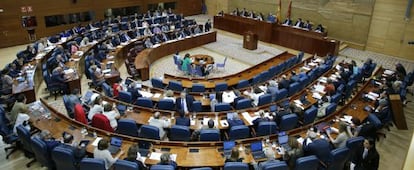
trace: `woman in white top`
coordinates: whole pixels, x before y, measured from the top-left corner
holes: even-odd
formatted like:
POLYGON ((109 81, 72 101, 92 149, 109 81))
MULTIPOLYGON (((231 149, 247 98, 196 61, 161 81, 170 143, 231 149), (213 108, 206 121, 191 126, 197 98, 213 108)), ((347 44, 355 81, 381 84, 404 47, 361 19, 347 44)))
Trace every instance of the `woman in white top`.
POLYGON ((113 110, 113 108, 111 104, 105 104, 104 106, 104 110, 103 114, 107 117, 110 122, 111 127, 114 129, 118 128, 117 127, 117 118, 121 117, 120 116, 119 112, 117 110, 113 110))
POLYGON ((339 125, 339 133, 335 139, 332 138, 331 134, 331 130, 328 130, 326 131, 329 138, 333 145, 337 148, 344 147, 346 146, 346 141, 351 137, 351 133, 350 135, 347 130, 347 126, 344 122, 340 122, 339 125))
POLYGON ((90 110, 88 114, 88 119, 91 120, 92 120, 93 116, 97 113, 103 113, 103 108, 101 104, 102 104, 102 100, 98 95, 94 101, 93 106, 90 110))
POLYGON ((80 43, 80 46, 83 47, 88 45, 89 43, 89 38, 88 37, 84 37, 80 43))
POLYGON ((98 143, 98 145, 94 150, 93 154, 94 158, 100 159, 104 160, 106 169, 109 169, 112 165, 112 164, 116 162, 116 161, 123 153, 122 149, 115 158, 113 158, 109 150, 108 151, 109 144, 108 140, 104 139, 101 139, 98 143))

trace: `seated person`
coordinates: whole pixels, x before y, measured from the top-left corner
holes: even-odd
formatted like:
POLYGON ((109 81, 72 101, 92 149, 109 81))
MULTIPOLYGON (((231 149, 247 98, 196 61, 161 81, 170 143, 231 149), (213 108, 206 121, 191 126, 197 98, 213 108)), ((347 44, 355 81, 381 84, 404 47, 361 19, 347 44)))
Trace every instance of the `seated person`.
POLYGON ((90 67, 92 75, 93 78, 97 85, 100 86, 105 82, 105 78, 103 73, 102 73, 100 69, 98 69, 96 65, 94 65, 90 66, 90 67))
POLYGON ((145 164, 144 161, 145 161, 141 156, 139 152, 139 148, 138 144, 133 144, 128 150, 126 158, 123 159, 129 161, 134 162, 138 165, 138 169, 141 170, 146 170, 148 169, 145 164))
POLYGON ((18 77, 21 72, 21 71, 17 69, 17 67, 15 63, 10 63, 10 65, 8 75, 9 75, 13 78, 18 77))
POLYGON ((260 96, 265 94, 260 88, 256 86, 257 87, 253 87, 250 91, 251 92, 246 92, 248 93, 244 95, 248 95, 253 101, 253 104, 256 106, 258 106, 259 98, 260 96))
POLYGON ((317 118, 321 118, 325 116, 326 116, 326 108, 331 104, 326 96, 323 96, 321 100, 320 99, 321 104, 319 105, 317 114, 317 118))
POLYGON ((144 42, 145 48, 150 48, 154 45, 153 44, 151 40, 152 39, 148 37, 144 39, 146 40, 144 42))
POLYGON ((264 18, 263 13, 260 12, 256 17, 257 20, 261 21, 265 20, 262 18, 264 18))
POLYGON ((161 31, 165 33, 166 32, 168 32, 170 28, 168 24, 164 24, 161 28, 161 31))
POLYGON ((86 146, 84 145, 78 145, 78 143, 73 141, 73 137, 71 134, 67 133, 68 134, 63 135, 62 140, 63 143, 58 146, 62 147, 67 148, 73 151, 75 158, 75 165, 78 165, 81 160, 86 156, 86 146))
POLYGON ((121 43, 120 39, 118 35, 116 35, 111 38, 111 43, 113 47, 115 47, 121 44, 121 43))
POLYGON ((116 108, 115 108, 110 104, 108 103, 104 105, 104 107, 103 114, 107 117, 110 122, 111 127, 114 129, 118 128, 117 127, 117 120, 120 116, 120 114, 116 108))
POLYGON ((267 22, 274 23, 276 22, 276 17, 271 13, 270 12, 267 18, 267 22))
MULTIPOLYGON (((304 151, 306 156, 311 155, 316 155, 318 159, 325 163, 328 163, 330 159, 330 153, 332 149, 331 145, 330 144, 326 139, 321 139, 323 138, 316 139, 316 134, 311 137, 312 138, 312 142, 306 145, 304 145, 304 151)), ((312 133, 314 133, 313 131, 312 133)))
POLYGON ((194 34, 198 34, 202 33, 202 32, 199 26, 197 25, 194 29, 194 34))
POLYGON ((154 36, 154 38, 156 43, 160 43, 168 41, 168 39, 166 35, 164 34, 166 33, 160 32, 158 33, 154 36))
POLYGON ((89 43, 89 38, 88 37, 84 37, 81 41, 80 43, 80 47, 84 47, 88 45, 89 43))
POLYGON ((127 91, 131 93, 132 99, 132 100, 136 100, 137 98, 142 97, 142 94, 139 92, 140 88, 139 83, 135 81, 134 81, 128 85, 128 87, 127 91))
POLYGON ((296 165, 296 160, 304 155, 303 148, 302 149, 302 144, 299 143, 296 138, 292 137, 289 137, 288 142, 289 147, 290 145, 291 150, 287 151, 283 150, 283 147, 282 149, 284 154, 283 155, 283 160, 285 160, 290 168, 293 169, 294 169, 295 163, 296 165))
POLYGON ((162 30, 157 26, 155 26, 152 31, 153 34, 157 34, 162 32, 162 30))
POLYGON ((153 34, 149 28, 150 27, 146 27, 144 30, 144 36, 152 36, 153 34))
POLYGON ((207 127, 205 127, 205 124, 201 129, 195 130, 192 134, 192 140, 197 141, 198 141, 200 136, 201 130, 206 129, 216 129, 215 126, 214 120, 213 119, 209 119, 208 124, 207 122, 207 127))
POLYGON ((189 126, 190 126, 190 118, 186 115, 188 114, 182 113, 181 112, 178 118, 176 118, 176 125, 189 126))
POLYGON ((288 26, 292 24, 292 20, 290 18, 286 18, 282 25, 284 25, 288 26))
POLYGON ((8 73, 7 69, 5 69, 1 71, 1 85, 2 89, 0 90, 0 94, 3 95, 8 95, 12 93, 13 79, 12 77, 8 75, 8 73))
POLYGON ((327 96, 331 96, 335 94, 335 90, 336 90, 333 82, 330 78, 329 80, 328 78, 327 83, 325 86, 324 91, 325 92, 327 96))
POLYGON ((160 163, 159 161, 158 165, 171 165, 175 168, 173 169, 177 169, 177 163, 173 160, 171 159, 171 155, 168 153, 163 153, 160 158, 160 163))
POLYGON ((315 32, 321 33, 324 33, 325 32, 324 27, 320 24, 316 27, 315 32))
POLYGON ((55 83, 59 85, 64 93, 66 94, 68 93, 68 89, 67 80, 70 78, 66 76, 65 75, 63 68, 58 66, 52 71, 51 82, 51 83, 55 83))
POLYGON ((166 131, 165 133, 164 128, 166 128, 170 126, 170 121, 168 121, 164 116, 161 120, 160 117, 160 112, 155 112, 152 119, 150 119, 149 124, 150 125, 154 126, 159 128, 159 133, 160 139, 163 139, 165 137, 166 131))
POLYGON ((102 113, 104 112, 104 108, 102 106, 102 98, 98 96, 98 98, 97 96, 93 102, 91 109, 89 111, 88 116, 87 116, 89 120, 93 120, 92 119, 95 114, 102 113))
POLYGON ((76 104, 80 104, 82 103, 80 99, 79 92, 80 92, 79 89, 74 89, 71 94, 67 96, 68 100, 68 113, 69 117, 74 118, 74 107, 76 104))
POLYGON ((294 25, 294 27, 302 28, 303 27, 303 23, 301 18, 298 18, 298 20, 294 25))
POLYGON ((95 158, 104 160, 105 166, 106 169, 110 169, 110 168, 114 162, 115 163, 118 158, 123 154, 123 153, 122 149, 115 157, 115 158, 113 157, 108 149, 109 145, 109 141, 105 139, 101 139, 98 143, 98 146, 94 149, 93 153, 93 157, 95 158))
POLYGON ((382 123, 388 123, 385 121, 391 121, 387 119, 389 119, 390 111, 390 110, 387 98, 382 98, 384 99, 380 99, 378 103, 379 103, 377 108, 373 109, 373 113, 377 116, 379 120, 381 120, 382 123))
MULTIPOLYGON (((244 125, 244 124, 243 120, 241 120, 238 114, 239 113, 234 112, 236 113, 232 113, 232 117, 230 119, 228 116, 227 120, 229 127, 229 129, 234 126, 240 125, 244 125)), ((228 114, 230 114, 229 112, 228 114)))
POLYGON ((290 83, 288 79, 287 81, 287 77, 286 75, 282 75, 282 76, 281 80, 277 81, 279 82, 278 85, 280 91, 280 89, 284 89, 288 90, 289 88, 290 83))
POLYGON ((186 93, 186 91, 182 91, 180 94, 180 97, 176 99, 176 106, 177 112, 182 113, 188 114, 188 113, 192 112, 192 105, 194 101, 194 97, 193 96, 186 93))
POLYGON ((275 159, 275 153, 272 149, 268 148, 267 147, 264 151, 265 155, 267 159, 268 160, 259 163, 259 165, 253 158, 252 163, 254 170, 262 170, 265 165, 267 164, 279 162, 279 160, 275 159))
POLYGON ((237 147, 233 147, 231 151, 230 157, 228 158, 226 158, 225 163, 228 162, 242 162, 243 160, 244 159, 239 156, 239 151, 237 147))
POLYGON ((22 70, 25 63, 24 62, 24 57, 19 57, 13 61, 13 65, 14 63, 16 65, 16 69, 18 70, 22 70))
POLYGON ((346 142, 351 136, 347 129, 348 129, 347 124, 344 122, 340 122, 339 125, 339 131, 337 137, 334 139, 331 134, 332 133, 331 130, 327 130, 327 135, 332 144, 336 147, 335 148, 345 147, 346 146, 346 142))
POLYGON ((257 128, 260 122, 264 122, 271 121, 268 117, 265 117, 265 114, 263 110, 260 110, 259 113, 259 117, 252 121, 254 127, 257 128))
POLYGON ((42 130, 38 135, 39 138, 42 139, 45 144, 46 144, 47 152, 51 153, 53 149, 61 144, 60 141, 56 140, 52 137, 52 135, 49 130, 42 130))
POLYGON ((309 20, 306 20, 304 24, 303 23, 303 28, 307 30, 312 30, 312 25, 309 20))

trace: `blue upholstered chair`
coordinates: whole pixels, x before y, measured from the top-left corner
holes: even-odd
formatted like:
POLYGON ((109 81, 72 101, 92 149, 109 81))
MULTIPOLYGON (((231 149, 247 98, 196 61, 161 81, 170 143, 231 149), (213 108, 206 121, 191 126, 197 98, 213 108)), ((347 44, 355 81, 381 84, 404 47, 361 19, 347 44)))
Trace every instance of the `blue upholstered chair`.
POLYGON ((171 165, 155 165, 151 166, 150 170, 174 170, 174 167, 171 165))
POLYGON ((200 132, 200 141, 220 141, 220 131, 217 129, 201 129, 200 132))
POLYGON ((202 167, 200 168, 193 168, 189 170, 212 170, 212 168, 208 167, 202 167))
POLYGON ((214 106, 215 108, 215 112, 227 111, 232 110, 232 109, 229 103, 219 103, 214 106))
POLYGON ((265 170, 289 170, 289 168, 285 161, 278 161, 276 162, 277 161, 269 163, 268 163, 263 166, 262 169, 265 170))
POLYGON ((275 134, 277 130, 277 126, 276 122, 272 121, 263 121, 265 122, 260 122, 258 125, 257 129, 256 130, 256 136, 263 136, 268 135, 275 134))
POLYGON ((343 169, 344 166, 348 159, 349 151, 350 150, 346 147, 343 147, 335 149, 330 152, 330 156, 331 158, 327 168, 329 170, 334 170, 343 169))
POLYGON ((136 105, 148 108, 153 108, 153 103, 151 99, 149 98, 144 97, 140 97, 135 101, 135 105, 136 105))
MULTIPOLYGON (((121 101, 128 103, 132 103, 132 94, 130 92, 124 91, 119 91, 118 98, 121 101)), ((127 106, 123 104, 119 104, 118 102, 117 109, 122 113, 124 113, 127 107, 127 106)))
POLYGON ((202 105, 201 101, 199 101, 195 100, 194 102, 193 100, 192 107, 193 112, 201 112, 202 110, 202 105))
POLYGON ((107 83, 103 83, 102 85, 102 89, 103 89, 105 95, 109 97, 113 97, 113 90, 107 83))
POLYGON ((272 95, 270 94, 265 94, 260 96, 259 97, 258 102, 258 106, 260 106, 268 104, 272 102, 272 95))
POLYGON ((177 125, 173 125, 170 129, 170 133, 169 140, 174 141, 189 141, 191 137, 191 133, 189 127, 185 126, 177 125))
POLYGON ((292 96, 300 90, 300 84, 297 82, 293 83, 289 85, 288 95, 291 96, 292 96))
POLYGON ((237 89, 245 88, 249 86, 249 81, 247 80, 240 80, 236 86, 236 90, 237 89))
POLYGON ((137 163, 135 162, 123 160, 118 159, 113 165, 114 170, 137 170, 139 168, 137 163))
POLYGON ((326 108, 326 113, 325 111, 326 115, 327 116, 335 112, 337 107, 337 104, 336 103, 332 103, 327 107, 326 108))
POLYGON ((228 162, 226 163, 225 164, 223 170, 249 170, 249 168, 248 164, 240 162, 228 162))
POLYGON ((331 101, 329 102, 334 103, 338 104, 342 96, 342 94, 338 92, 336 93, 335 94, 331 96, 331 101))
POLYGON ((153 87, 158 88, 164 89, 164 85, 162 80, 158 78, 151 78, 151 82, 153 87))
POLYGON ((246 109, 252 107, 252 103, 251 99, 249 99, 245 98, 245 99, 238 100, 236 103, 235 109, 238 110, 246 109))
POLYGON ((119 121, 118 119, 117 133, 130 136, 137 137, 138 137, 138 128, 135 120, 131 119, 120 119, 119 121))
POLYGON ((10 124, 9 120, 6 117, 6 113, 3 107, 0 106, 0 134, 2 137, 4 143, 7 144, 12 145, 4 148, 6 153, 6 159, 8 159, 11 154, 17 150, 16 142, 18 141, 19 137, 15 134, 13 132, 13 128, 10 124), (6 152, 10 149, 12 149, 12 151, 8 153, 6 152))
POLYGON ((311 107, 306 110, 305 109, 304 115, 304 119, 302 123, 303 125, 307 125, 308 124, 313 123, 317 115, 318 110, 317 109, 315 106, 313 106, 311 107))
POLYGON ((293 114, 283 115, 281 118, 279 128, 282 131, 287 131, 292 129, 296 127, 298 121, 298 117, 295 113, 291 113, 293 114))
POLYGON ((296 160, 295 170, 317 170, 319 166, 319 160, 315 155, 311 155, 309 156, 301 157, 296 160))
POLYGON ((193 84, 191 90, 193 92, 204 93, 205 91, 205 86, 202 84, 193 84))
POLYGON ((226 56, 223 62, 224 63, 216 63, 216 68, 219 69, 217 68, 221 68, 225 69, 225 65, 227 60, 227 58, 226 56))
POLYGON ((250 84, 253 85, 260 83, 261 79, 261 78, 260 74, 256 75, 252 78, 252 79, 250 84))
POLYGON ((228 86, 226 82, 219 82, 221 83, 216 83, 215 86, 215 91, 218 92, 226 91, 228 88, 228 86))
POLYGON ((55 167, 55 165, 51 157, 50 152, 49 152, 46 144, 43 140, 38 137, 35 137, 31 138, 31 146, 36 159, 41 165, 46 167, 49 169, 54 169, 55 167))
MULTIPOLYGON (((33 155, 33 152, 31 144, 31 135, 29 131, 22 125, 20 125, 16 127, 17 134, 21 143, 23 147, 23 149, 25 153, 25 155, 33 155)), ((37 160, 36 159, 32 159, 31 162, 27 163, 26 166, 26 167, 30 167, 32 163, 33 163, 37 160)))
POLYGON ((175 91, 182 91, 183 89, 182 83, 177 81, 169 81, 168 85, 168 89, 175 91))
POLYGON ((151 139, 160 140, 159 131, 158 127, 157 127, 150 125, 142 125, 139 131, 139 137, 151 139))
POLYGON ((168 110, 172 111, 175 110, 175 106, 174 101, 173 101, 169 99, 161 99, 158 103, 158 109, 164 110, 168 110))
POLYGON ((75 156, 72 149, 65 147, 57 146, 52 150, 51 155, 52 159, 55 163, 56 167, 57 170, 77 170, 77 163, 75 159, 75 156))
POLYGON ((80 170, 106 170, 105 165, 105 163, 103 159, 91 158, 83 158, 80 163, 80 170))
POLYGON ((287 89, 286 89, 282 88, 284 89, 279 89, 276 93, 274 99, 275 102, 285 98, 288 96, 288 92, 287 89))
POLYGON ((235 126, 232 126, 229 130, 229 140, 245 139, 246 138, 250 137, 250 130, 247 126, 243 125, 239 125, 235 126))

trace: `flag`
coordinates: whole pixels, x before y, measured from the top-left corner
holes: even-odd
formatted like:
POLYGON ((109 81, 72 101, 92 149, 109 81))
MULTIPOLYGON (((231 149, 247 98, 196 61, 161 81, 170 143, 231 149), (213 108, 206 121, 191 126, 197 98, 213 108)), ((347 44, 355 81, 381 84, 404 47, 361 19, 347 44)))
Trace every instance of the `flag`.
POLYGON ((279 4, 278 9, 276 14, 277 16, 277 22, 279 22, 280 24, 281 20, 281 0, 279 0, 279 4))
POLYGON ((287 15, 286 17, 289 18, 291 18, 291 10, 292 0, 290 0, 288 8, 287 15))

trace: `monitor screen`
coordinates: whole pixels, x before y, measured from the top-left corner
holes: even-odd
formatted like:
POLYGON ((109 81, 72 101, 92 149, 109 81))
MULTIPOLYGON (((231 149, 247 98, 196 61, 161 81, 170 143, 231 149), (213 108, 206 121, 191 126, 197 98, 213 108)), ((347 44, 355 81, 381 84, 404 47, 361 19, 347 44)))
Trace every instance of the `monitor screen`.
POLYGON ((262 142, 260 141, 256 141, 258 142, 253 142, 251 145, 251 151, 253 152, 257 151, 261 151, 262 149, 262 142))
POLYGON ((233 141, 224 141, 223 144, 223 149, 226 150, 230 150, 235 146, 235 142, 233 141))
POLYGON ((288 143, 288 135, 284 134, 282 135, 278 135, 278 140, 279 144, 284 144, 288 143))

